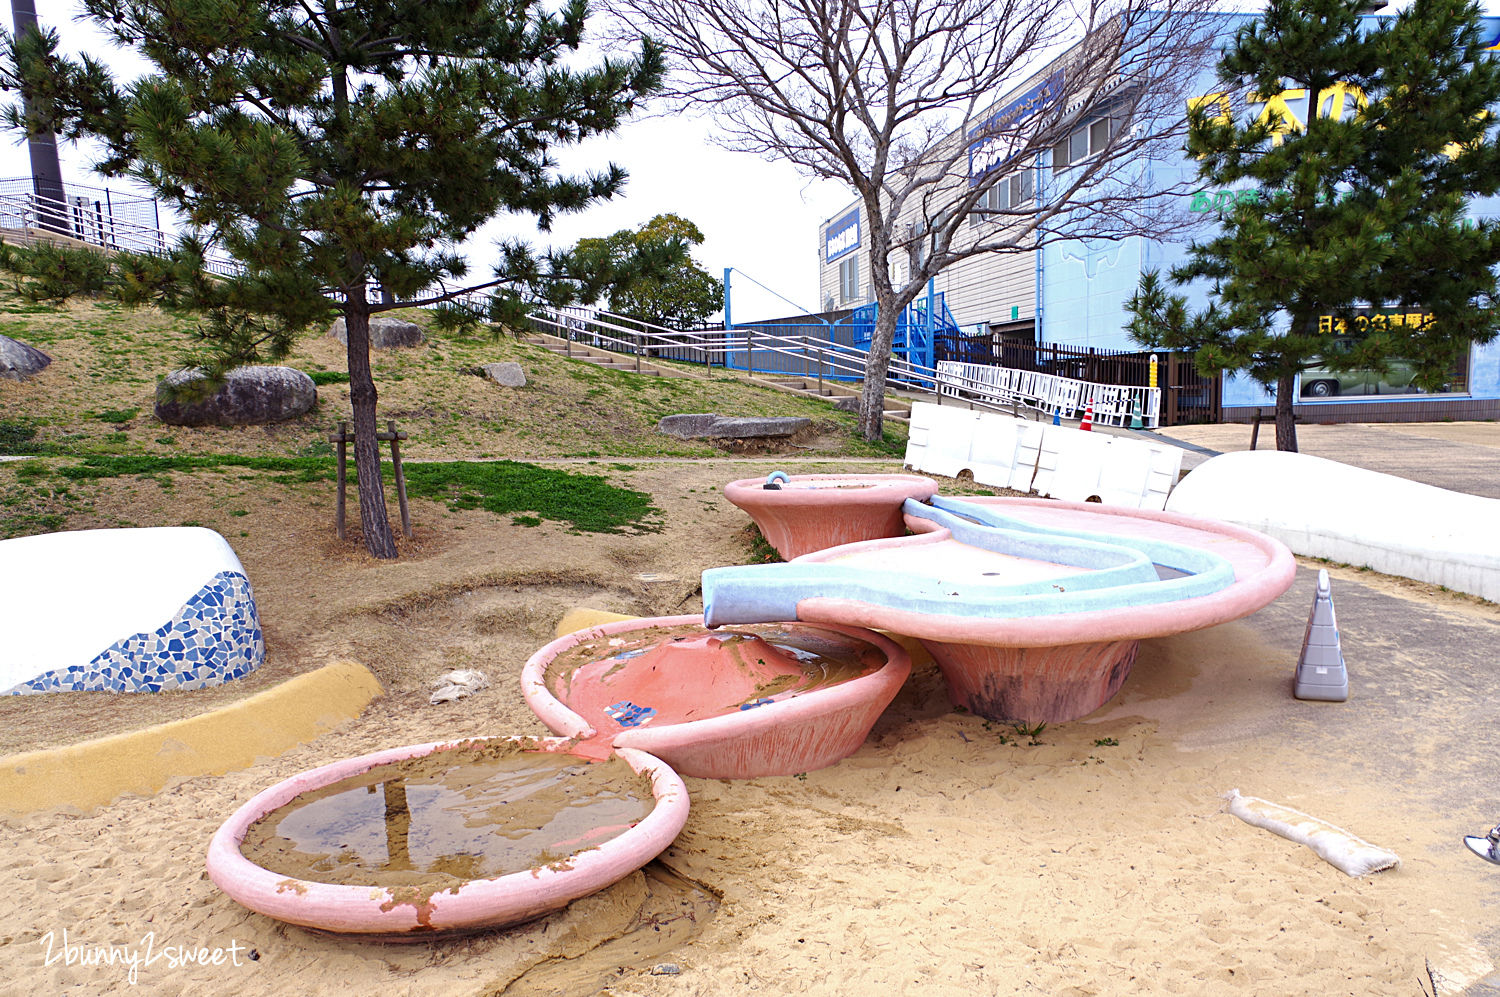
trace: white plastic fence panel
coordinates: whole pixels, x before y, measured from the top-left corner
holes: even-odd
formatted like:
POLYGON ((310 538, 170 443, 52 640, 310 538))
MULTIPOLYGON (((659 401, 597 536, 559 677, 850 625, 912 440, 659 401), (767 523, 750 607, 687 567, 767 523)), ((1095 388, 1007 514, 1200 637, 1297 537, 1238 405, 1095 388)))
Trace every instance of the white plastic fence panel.
POLYGON ((1049 495, 1060 463, 1061 448, 1066 445, 1061 442, 1063 432, 1073 432, 1060 427, 1044 426, 1043 434, 1038 443, 1038 452, 1034 461, 1035 470, 1030 489, 1041 495, 1049 495))
POLYGON ((944 406, 931 403, 915 402, 912 407, 908 445, 905 458, 905 465, 916 470, 951 477, 970 467, 970 451, 981 413, 961 408, 944 406))
POLYGON ((1130 425, 1134 414, 1139 410, 1143 428, 1156 428, 1159 423, 1161 389, 1116 385, 1104 385, 1035 372, 994 366, 945 361, 938 365, 942 393, 952 396, 962 391, 1001 404, 1020 403, 1047 413, 1059 412, 1069 419, 1080 419, 1090 400, 1095 404, 1094 420, 1101 424, 1125 427, 1130 425))
POLYGON ((1085 501, 1096 496, 1103 503, 1136 508, 1162 509, 1179 476, 1184 452, 1179 447, 1062 427, 1046 426, 1033 487, 1039 494, 1070 501, 1085 501))
POLYGON ((1023 492, 1031 491, 1041 451, 1045 430, 1045 426, 1039 423, 1025 422, 1018 431, 1015 458, 1012 471, 1012 476, 1008 486, 1012 489, 1023 492))
POLYGON ((1182 448, 1166 444, 1146 444, 1150 452, 1148 463, 1149 471, 1146 492, 1142 499, 1141 508, 1161 510, 1165 508, 1167 497, 1180 479, 1185 452, 1182 448))
POLYGON ((1111 438, 1106 435, 1060 427, 1047 427, 1044 446, 1055 454, 1053 472, 1047 480, 1045 491, 1039 483, 1036 489, 1042 494, 1067 501, 1082 502, 1099 494, 1101 471, 1107 459, 1111 438))
POLYGON ((972 446, 970 468, 977 483, 1025 491, 1029 490, 1043 429, 1039 424, 1003 415, 987 414, 980 419, 972 446))
POLYGON ((1101 455, 1093 492, 1104 504, 1135 508, 1143 507, 1148 491, 1151 475, 1151 456, 1147 444, 1131 440, 1112 439, 1101 455))

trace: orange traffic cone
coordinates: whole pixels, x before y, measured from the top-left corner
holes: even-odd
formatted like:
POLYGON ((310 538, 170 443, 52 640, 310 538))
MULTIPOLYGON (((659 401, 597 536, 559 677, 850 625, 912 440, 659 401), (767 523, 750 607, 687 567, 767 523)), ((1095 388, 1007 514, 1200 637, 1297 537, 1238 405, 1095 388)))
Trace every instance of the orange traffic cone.
POLYGON ((1085 412, 1079 428, 1084 431, 1091 431, 1093 422, 1093 403, 1089 402, 1086 406, 1085 412))

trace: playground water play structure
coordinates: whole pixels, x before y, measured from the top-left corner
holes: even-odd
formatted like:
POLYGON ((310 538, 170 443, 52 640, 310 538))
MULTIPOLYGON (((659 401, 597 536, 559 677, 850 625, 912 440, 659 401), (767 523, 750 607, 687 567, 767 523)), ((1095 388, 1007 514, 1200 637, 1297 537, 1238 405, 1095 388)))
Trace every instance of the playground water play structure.
POLYGON ((240 807, 213 838, 209 874, 234 900, 268 916, 319 930, 404 940, 520 923, 609 885, 664 850, 687 819, 683 776, 728 779, 798 774, 835 763, 858 750, 911 671, 910 654, 875 628, 918 639, 938 662, 953 702, 985 718, 1036 723, 1076 720, 1108 702, 1129 674, 1140 639, 1207 627, 1248 615, 1288 589, 1295 568, 1281 543, 1245 529, 1171 513, 1046 500, 942 497, 931 480, 909 475, 796 476, 777 471, 766 482, 733 482, 725 491, 757 519, 779 522, 787 551, 803 551, 787 563, 709 569, 703 576, 704 615, 609 622, 560 637, 533 654, 522 673, 522 693, 534 713, 557 735, 502 754, 560 753, 573 770, 614 762, 650 780, 650 811, 620 810, 617 789, 605 790, 596 823, 553 820, 580 801, 538 793, 522 824, 536 830, 529 850, 497 866, 484 843, 514 834, 514 783, 488 790, 489 775, 464 775, 492 761, 485 746, 517 742, 506 738, 397 748, 315 769, 273 786, 240 807), (438 771, 398 769, 443 755, 459 761, 438 771), (446 801, 464 798, 456 818, 446 801))
POLYGON ((884 629, 918 638, 940 664, 954 703, 990 719, 1032 722, 1072 721, 1102 706, 1120 687, 1133 664, 1140 640, 1208 627, 1250 614, 1289 588, 1296 566, 1286 546, 1254 531, 1171 513, 1029 499, 936 499, 930 505, 904 500, 905 526, 916 534, 850 544, 803 555, 786 564, 715 568, 703 573, 705 619, 709 626, 789 619, 884 629))

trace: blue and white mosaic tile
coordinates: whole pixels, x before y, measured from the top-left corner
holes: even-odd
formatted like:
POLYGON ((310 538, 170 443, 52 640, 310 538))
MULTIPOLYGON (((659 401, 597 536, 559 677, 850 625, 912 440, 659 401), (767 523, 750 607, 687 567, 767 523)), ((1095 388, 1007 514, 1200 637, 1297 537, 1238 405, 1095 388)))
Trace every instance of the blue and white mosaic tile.
POLYGON ((11 695, 67 691, 155 692, 164 690, 205 688, 240 678, 262 665, 265 656, 264 641, 249 579, 239 572, 219 572, 183 606, 173 618, 154 632, 139 633, 114 643, 86 664, 48 671, 7 691, 11 695))

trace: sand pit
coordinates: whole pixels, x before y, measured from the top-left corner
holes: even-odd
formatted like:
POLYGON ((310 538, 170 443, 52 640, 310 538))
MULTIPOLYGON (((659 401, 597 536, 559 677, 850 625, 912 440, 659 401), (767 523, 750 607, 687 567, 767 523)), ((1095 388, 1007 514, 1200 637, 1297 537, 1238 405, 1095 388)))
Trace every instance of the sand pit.
MULTIPOLYGON (((1291 593, 1247 621, 1146 643, 1123 690, 1098 714, 1030 736, 950 709, 936 668, 923 660, 860 751, 831 768, 798 776, 731 782, 687 779, 694 806, 683 835, 647 870, 530 926, 426 946, 385 946, 313 935, 244 911, 203 876, 203 857, 211 834, 236 806, 270 784, 318 764, 400 744, 477 735, 546 733, 519 697, 519 667, 572 604, 647 616, 696 611, 699 570, 746 557, 738 535, 746 517, 719 496, 723 482, 764 472, 758 463, 718 462, 695 466, 640 464, 621 481, 652 492, 668 523, 662 534, 597 537, 417 504, 418 541, 402 562, 379 565, 332 543, 325 508, 285 508, 280 525, 235 542, 261 602, 270 674, 286 676, 341 656, 366 662, 392 692, 360 718, 308 745, 245 770, 184 780, 151 798, 127 797, 97 811, 0 820, 0 885, 12 908, 0 938, 0 994, 79 993, 516 995, 532 993, 695 994, 1360 994, 1455 993, 1492 973, 1500 939, 1490 927, 1500 879, 1460 843, 1500 818, 1500 790, 1492 771, 1500 609, 1360 573, 1331 572, 1352 690, 1347 704, 1298 703, 1289 690, 1315 574, 1304 566, 1291 593), (1401 854, 1401 870, 1353 880, 1299 846, 1226 815, 1220 795, 1233 788, 1314 814, 1401 854), (493 687, 458 703, 428 706, 426 684, 455 667, 484 668, 493 687), (219 965, 182 964, 183 949, 220 949, 219 965), (651 975, 651 965, 671 961, 680 975, 651 975), (719 895, 718 913, 707 920, 706 894, 719 895)), ((211 700, 178 693, 142 715, 110 714, 92 698, 45 704, 45 715, 0 713, 14 742, 169 718, 211 700)))

